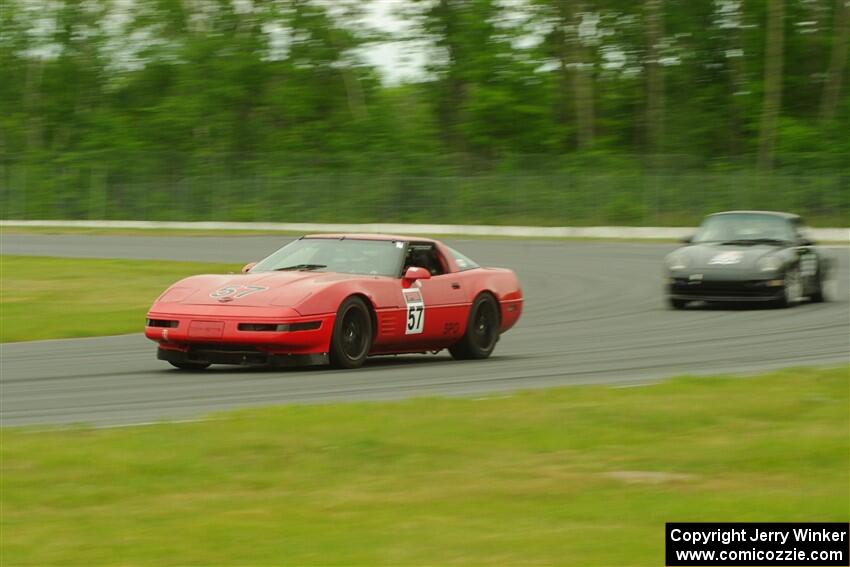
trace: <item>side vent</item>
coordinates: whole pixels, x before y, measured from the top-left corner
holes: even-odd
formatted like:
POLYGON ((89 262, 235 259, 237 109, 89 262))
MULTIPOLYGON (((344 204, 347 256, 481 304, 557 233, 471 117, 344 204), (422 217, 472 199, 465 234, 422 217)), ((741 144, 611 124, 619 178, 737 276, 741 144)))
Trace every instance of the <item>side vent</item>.
POLYGON ((380 314, 379 317, 379 334, 383 336, 390 335, 390 336, 395 334, 397 327, 397 325, 393 314, 380 314))

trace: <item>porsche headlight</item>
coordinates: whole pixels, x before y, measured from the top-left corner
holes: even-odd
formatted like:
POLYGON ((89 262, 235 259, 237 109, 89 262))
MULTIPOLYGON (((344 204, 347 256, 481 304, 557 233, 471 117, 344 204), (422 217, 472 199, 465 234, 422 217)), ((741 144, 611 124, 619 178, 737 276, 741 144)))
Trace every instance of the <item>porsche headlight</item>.
POLYGON ((776 271, 780 269, 782 264, 781 260, 774 256, 767 256, 759 260, 757 264, 760 271, 765 272, 776 271))
POLYGON ((666 261, 667 267, 671 270, 680 270, 684 269, 688 267, 688 259, 687 255, 679 251, 671 253, 667 256, 666 261))

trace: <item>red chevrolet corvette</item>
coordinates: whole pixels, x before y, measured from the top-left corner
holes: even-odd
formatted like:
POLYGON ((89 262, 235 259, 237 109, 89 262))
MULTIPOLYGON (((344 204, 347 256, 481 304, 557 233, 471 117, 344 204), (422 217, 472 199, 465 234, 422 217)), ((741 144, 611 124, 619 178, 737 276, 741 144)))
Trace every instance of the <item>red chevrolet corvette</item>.
POLYGON ((246 265, 241 274, 191 276, 172 285, 153 304, 147 316, 145 335, 159 344, 158 357, 181 369, 202 369, 214 364, 261 365, 331 364, 341 368, 357 368, 368 356, 436 351, 446 348, 457 359, 480 359, 490 356, 501 334, 515 325, 522 311, 522 294, 516 275, 508 269, 482 267, 439 241, 423 238, 382 235, 339 234, 306 236, 295 240, 258 263, 246 265))

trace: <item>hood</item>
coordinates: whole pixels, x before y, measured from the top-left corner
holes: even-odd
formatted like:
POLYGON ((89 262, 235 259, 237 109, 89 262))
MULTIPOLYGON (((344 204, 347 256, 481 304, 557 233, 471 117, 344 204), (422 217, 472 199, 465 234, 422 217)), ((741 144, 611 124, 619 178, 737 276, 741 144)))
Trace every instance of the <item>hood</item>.
POLYGON ((762 258, 783 251, 784 246, 763 243, 751 245, 743 244, 701 243, 684 247, 677 250, 672 254, 682 254, 687 260, 687 266, 689 270, 697 269, 709 271, 714 269, 731 270, 748 270, 757 269, 757 264, 762 258))
POLYGON ((157 303, 177 303, 187 305, 206 305, 248 307, 263 307, 274 306, 291 307, 301 302, 314 293, 335 282, 357 278, 358 276, 345 274, 295 271, 216 275, 200 275, 187 278, 173 285, 157 299, 157 303))

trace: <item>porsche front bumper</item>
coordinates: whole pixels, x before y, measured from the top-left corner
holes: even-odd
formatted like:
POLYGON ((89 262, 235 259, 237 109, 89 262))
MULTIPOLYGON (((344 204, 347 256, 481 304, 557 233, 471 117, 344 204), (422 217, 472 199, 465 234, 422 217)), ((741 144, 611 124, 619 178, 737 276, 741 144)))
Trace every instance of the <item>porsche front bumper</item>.
POLYGON ((672 299, 717 302, 770 302, 781 298, 784 292, 782 279, 724 279, 703 279, 695 280, 685 276, 674 276, 669 278, 667 289, 669 295, 672 299))

